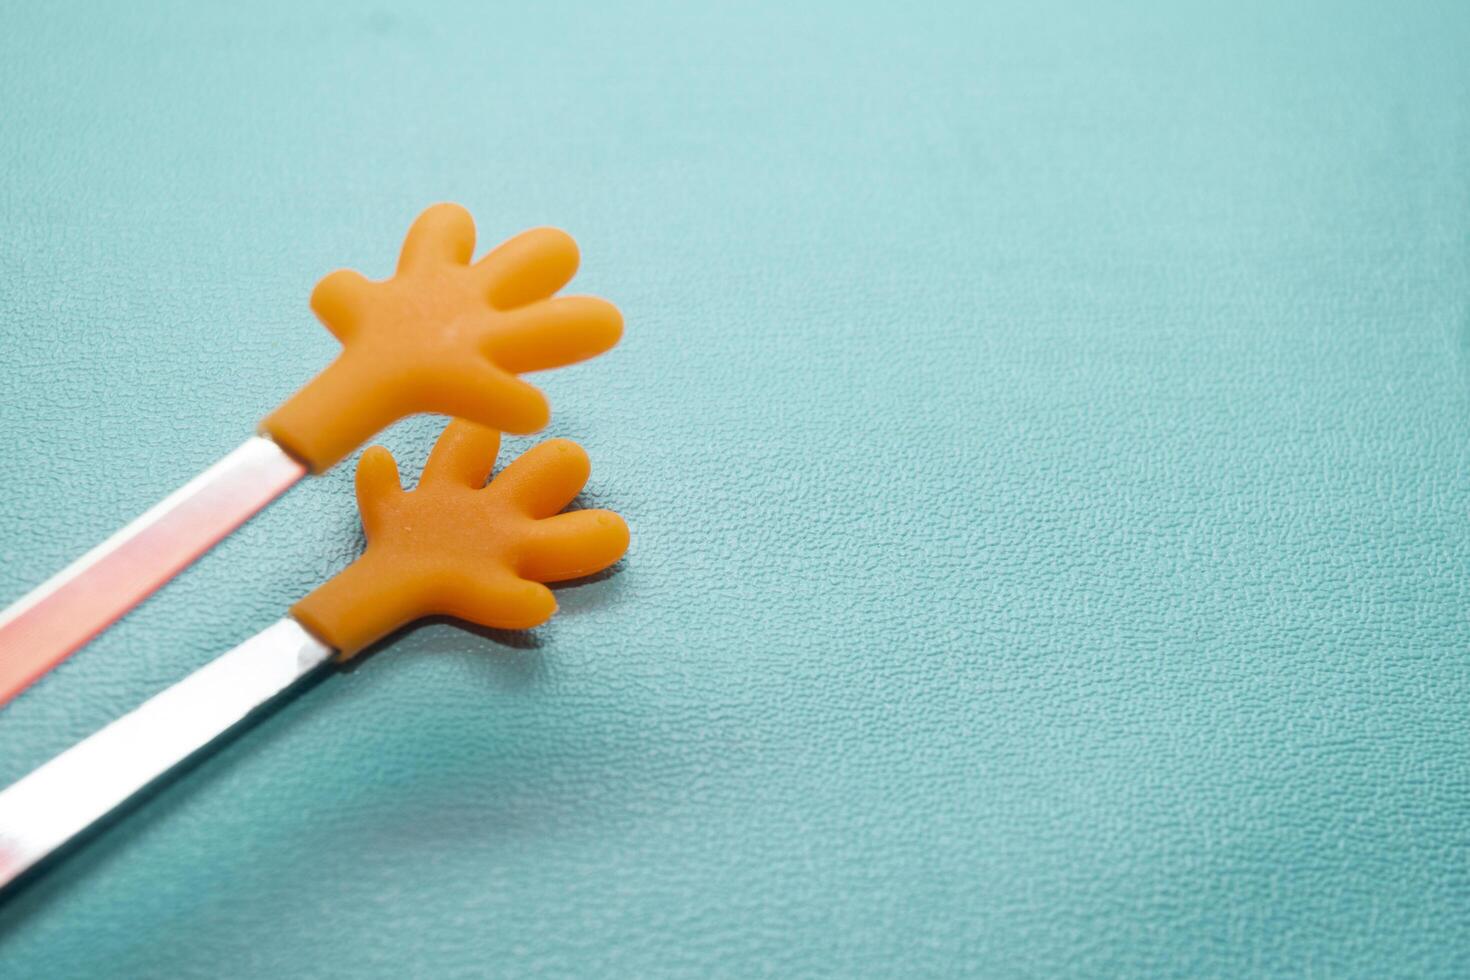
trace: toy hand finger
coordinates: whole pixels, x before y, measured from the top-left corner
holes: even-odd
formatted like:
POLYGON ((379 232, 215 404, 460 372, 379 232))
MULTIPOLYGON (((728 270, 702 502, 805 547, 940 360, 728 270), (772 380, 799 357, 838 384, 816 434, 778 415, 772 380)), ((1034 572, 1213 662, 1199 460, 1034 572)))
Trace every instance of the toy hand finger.
POLYGON ((472 218, 465 209, 456 204, 442 203, 431 206, 414 221, 404 241, 397 269, 399 275, 447 263, 466 265, 473 252, 475 232, 472 218))
POLYGON ((442 605, 442 613, 492 628, 519 630, 537 626, 549 619, 556 611, 555 597, 544 585, 515 577, 507 573, 488 578, 466 578, 454 583, 442 605))
POLYGON ((396 462, 389 451, 381 446, 374 446, 365 451, 359 462, 355 478, 356 494, 365 529, 370 539, 382 519, 386 503, 403 492, 396 462))
POLYGON ((497 247, 473 266, 474 271, 484 284, 487 296, 494 308, 508 310, 551 296, 573 278, 579 263, 579 252, 575 242, 566 232, 551 228, 538 228, 521 233, 497 247))
POLYGON ((437 374, 432 385, 420 391, 419 409, 470 420, 481 425, 513 434, 528 434, 543 428, 549 420, 550 408, 545 396, 534 386, 486 362, 471 362, 437 374))
POLYGON ((370 301, 370 291, 373 284, 359 273, 346 269, 333 272, 322 279, 313 290, 310 302, 311 307, 319 319, 338 340, 345 344, 352 336, 370 301))
POLYGON ((622 557, 630 543, 627 524, 617 514, 606 510, 580 510, 556 515, 534 522, 522 546, 519 571, 524 578, 544 582, 553 582, 589 575, 609 567, 622 557))
POLYGON ((582 361, 610 349, 621 338, 623 323, 620 312, 610 303, 599 298, 577 296, 543 300, 520 308, 505 315, 503 325, 490 340, 488 354, 502 368, 513 373, 549 369, 582 361))
POLYGON ((446 428, 434 446, 422 472, 420 484, 435 483, 454 483, 477 489, 483 487, 493 467, 500 445, 500 434, 498 430, 456 418, 446 428))
POLYGON ((509 464, 491 483, 489 490, 500 496, 522 513, 533 518, 544 518, 560 512, 582 489, 590 472, 590 463, 586 453, 579 445, 564 439, 554 439, 537 445, 509 464))

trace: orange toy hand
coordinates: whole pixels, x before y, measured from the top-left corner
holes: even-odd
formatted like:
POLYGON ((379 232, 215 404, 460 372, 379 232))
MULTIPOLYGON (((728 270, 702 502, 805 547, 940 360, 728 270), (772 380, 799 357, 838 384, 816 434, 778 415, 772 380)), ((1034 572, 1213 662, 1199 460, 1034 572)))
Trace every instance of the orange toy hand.
POLYGON ((583 361, 612 347, 621 336, 622 317, 612 304, 594 297, 553 297, 574 275, 580 260, 576 244, 565 232, 544 227, 519 234, 471 265, 476 231, 469 213, 455 204, 437 204, 422 213, 408 232, 394 277, 377 283, 346 269, 326 276, 316 287, 311 300, 313 311, 344 346, 340 357, 265 420, 262 429, 317 471, 325 470, 394 420, 422 411, 457 416, 510 433, 530 433, 546 425, 550 412, 543 393, 515 375, 583 361))
POLYGON ((357 473, 357 492, 368 543, 365 553, 343 572, 297 603, 290 612, 314 635, 336 648, 345 659, 399 626, 424 616, 441 614, 496 628, 525 629, 547 621, 557 608, 553 595, 542 583, 577 578, 606 568, 622 557, 629 543, 628 528, 619 516, 603 509, 559 513, 583 487, 591 469, 586 453, 575 443, 559 439, 539 444, 517 459, 484 485, 500 446, 498 432, 457 419, 446 428, 433 450, 417 487, 409 493, 402 490, 395 461, 383 447, 372 447, 362 456, 357 473))

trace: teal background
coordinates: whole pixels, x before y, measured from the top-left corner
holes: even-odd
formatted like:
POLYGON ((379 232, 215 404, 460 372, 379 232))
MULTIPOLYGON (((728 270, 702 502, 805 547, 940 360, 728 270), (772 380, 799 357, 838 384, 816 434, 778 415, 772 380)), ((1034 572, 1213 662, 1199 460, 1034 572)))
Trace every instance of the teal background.
MULTIPOLYGON (((305 305, 315 279, 339 265, 386 276, 412 216, 436 199, 463 202, 478 219, 482 248, 535 223, 567 227, 584 248, 577 291, 608 295, 625 310, 626 341, 607 358, 541 378, 556 410, 550 433, 580 440, 595 460, 587 501, 625 513, 635 541, 617 575, 561 593, 563 613, 527 639, 427 625, 319 686, 190 774, 0 911, 3 977, 1466 975, 1470 949, 1470 4, 1448 3, 373 4, 291 3, 5 4, 0 22, 0 602, 19 595, 234 445, 336 349, 305 305)), ((346 466, 300 487, 0 714, 0 781, 7 782, 268 623, 357 552, 361 540, 346 466)), ((441 422, 419 418, 384 436, 414 474, 441 422)))

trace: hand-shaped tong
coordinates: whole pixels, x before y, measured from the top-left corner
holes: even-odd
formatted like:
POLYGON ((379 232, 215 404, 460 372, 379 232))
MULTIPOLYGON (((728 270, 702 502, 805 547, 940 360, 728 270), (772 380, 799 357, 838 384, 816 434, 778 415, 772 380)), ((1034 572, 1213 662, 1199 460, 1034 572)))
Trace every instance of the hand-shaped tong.
POLYGON ((291 608, 291 614, 66 751, 0 793, 0 890, 85 829, 270 701, 331 662, 343 662, 398 627, 427 615, 448 615, 486 626, 517 629, 538 625, 552 616, 557 603, 544 584, 589 575, 615 563, 628 548, 628 529, 619 516, 603 509, 559 513, 581 490, 589 474, 588 456, 574 443, 555 439, 532 448, 485 484, 499 447, 498 432, 457 420, 439 438, 415 491, 402 491, 393 457, 379 446, 364 454, 357 470, 357 493, 368 544, 363 556, 291 608))
POLYGON ((609 302, 589 297, 553 298, 579 266, 577 246, 564 232, 546 228, 524 232, 470 264, 476 234, 470 214, 454 204, 438 204, 423 212, 408 232, 394 277, 374 283, 349 270, 332 273, 318 284, 311 299, 315 313, 344 346, 340 357, 261 423, 261 433, 0 614, 0 706, 101 631, 306 474, 326 470, 388 424, 414 412, 438 412, 521 435, 544 427, 550 413, 544 395, 515 375, 574 363, 607 350, 621 337, 622 317, 609 302))

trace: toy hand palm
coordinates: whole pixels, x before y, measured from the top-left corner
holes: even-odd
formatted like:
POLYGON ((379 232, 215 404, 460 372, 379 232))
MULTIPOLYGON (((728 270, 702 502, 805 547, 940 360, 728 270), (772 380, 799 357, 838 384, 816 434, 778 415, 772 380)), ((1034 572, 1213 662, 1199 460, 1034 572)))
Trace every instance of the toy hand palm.
POLYGON ((352 566, 294 606, 291 613, 313 633, 348 656, 401 625, 426 615, 445 614, 490 627, 521 629, 541 624, 556 611, 555 599, 543 583, 580 577, 609 567, 627 551, 628 528, 618 515, 601 509, 559 513, 583 487, 591 468, 585 452, 569 440, 549 440, 522 455, 484 485, 500 446, 498 432, 457 419, 441 435, 413 492, 402 490, 394 458, 383 447, 371 447, 361 458, 357 474, 357 492, 368 543, 367 551, 352 566))
POLYGON ((438 204, 425 211, 408 231, 394 277, 377 283, 347 269, 327 275, 312 292, 312 308, 345 349, 335 362, 266 420, 263 427, 284 446, 320 471, 388 424, 410 413, 431 412, 460 417, 503 431, 528 434, 546 425, 550 410, 541 392, 515 375, 575 363, 611 348, 621 336, 622 318, 613 305, 596 297, 553 297, 572 277, 580 261, 576 244, 565 232, 547 227, 521 233, 471 265, 476 231, 469 213, 455 204, 438 204))

